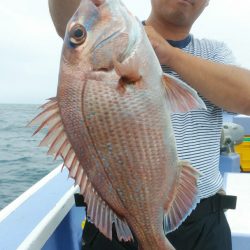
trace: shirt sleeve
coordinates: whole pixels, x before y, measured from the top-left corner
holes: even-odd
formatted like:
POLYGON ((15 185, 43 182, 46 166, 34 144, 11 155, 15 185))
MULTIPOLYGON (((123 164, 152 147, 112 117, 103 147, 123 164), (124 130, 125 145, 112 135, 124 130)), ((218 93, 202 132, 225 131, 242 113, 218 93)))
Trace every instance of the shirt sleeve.
POLYGON ((219 63, 233 65, 238 66, 236 59, 231 50, 225 43, 220 43, 218 42, 217 46, 216 46, 213 60, 214 62, 218 62, 219 63))
MULTIPOLYGON (((216 62, 224 64, 232 65, 237 66, 239 66, 236 61, 236 59, 231 50, 225 43, 218 43, 218 45, 215 50, 214 59, 213 61, 216 62)), ((231 116, 238 114, 233 112, 232 112, 224 110, 223 109, 223 113, 229 115, 233 115, 231 116)))

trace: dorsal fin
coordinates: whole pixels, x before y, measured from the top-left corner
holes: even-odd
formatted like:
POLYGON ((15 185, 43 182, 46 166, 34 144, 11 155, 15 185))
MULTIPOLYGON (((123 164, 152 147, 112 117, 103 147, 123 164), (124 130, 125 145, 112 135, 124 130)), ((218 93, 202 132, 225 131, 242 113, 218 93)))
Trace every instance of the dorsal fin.
POLYGON ((103 199, 99 196, 89 179, 78 159, 68 138, 64 128, 56 98, 52 98, 50 101, 42 106, 43 111, 34 118, 28 125, 30 126, 39 125, 36 131, 37 134, 43 127, 48 126, 48 132, 40 144, 49 147, 48 153, 55 155, 55 159, 59 154, 64 159, 64 165, 69 169, 69 176, 75 179, 75 183, 80 186, 80 193, 84 195, 85 201, 88 205, 87 214, 91 222, 95 224, 98 229, 108 238, 112 241, 112 225, 114 222, 116 229, 118 238, 121 240, 128 241, 133 240, 133 236, 125 219, 119 218, 116 214, 103 199))

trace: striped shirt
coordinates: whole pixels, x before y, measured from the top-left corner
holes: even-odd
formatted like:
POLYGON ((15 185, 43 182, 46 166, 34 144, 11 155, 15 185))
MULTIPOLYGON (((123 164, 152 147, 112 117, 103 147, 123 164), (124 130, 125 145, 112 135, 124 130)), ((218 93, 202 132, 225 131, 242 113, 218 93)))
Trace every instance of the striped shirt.
MULTIPOLYGON (((198 184, 199 194, 199 198, 206 198, 215 194, 222 186, 222 182, 223 180, 219 170, 220 142, 221 133, 223 118, 223 110, 200 95, 207 107, 207 110, 196 110, 181 114, 172 114, 172 123, 176 140, 178 155, 180 160, 188 160, 192 165, 194 167, 200 171, 202 175, 199 179, 198 184)), ((198 40, 191 35, 181 41, 168 41, 172 46, 180 48, 186 52, 199 57, 216 62, 226 64, 234 64, 234 58, 231 52, 225 44, 220 42, 206 39, 198 40)), ((179 78, 181 77, 166 66, 162 65, 163 71, 179 78)))

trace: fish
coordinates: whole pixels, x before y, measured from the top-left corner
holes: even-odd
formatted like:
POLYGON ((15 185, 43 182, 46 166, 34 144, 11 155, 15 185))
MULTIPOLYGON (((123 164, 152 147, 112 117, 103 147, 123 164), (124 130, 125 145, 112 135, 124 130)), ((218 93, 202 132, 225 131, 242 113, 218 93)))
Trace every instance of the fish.
POLYGON ((200 174, 189 162, 178 158, 173 128, 171 124, 171 114, 207 108, 196 91, 182 81, 163 72, 158 59, 141 23, 120 0, 81 0, 79 7, 67 24, 61 56, 57 94, 41 107, 43 111, 30 122, 30 126, 37 126, 34 135, 47 126, 49 131, 39 145, 49 147, 48 153, 57 157, 61 156, 71 178, 75 180, 87 206, 87 218, 108 238, 112 241, 112 226, 115 226, 119 241, 132 241, 136 238, 139 250, 169 250, 174 248, 165 236, 169 232, 175 230, 191 212, 199 201, 197 185, 200 174))

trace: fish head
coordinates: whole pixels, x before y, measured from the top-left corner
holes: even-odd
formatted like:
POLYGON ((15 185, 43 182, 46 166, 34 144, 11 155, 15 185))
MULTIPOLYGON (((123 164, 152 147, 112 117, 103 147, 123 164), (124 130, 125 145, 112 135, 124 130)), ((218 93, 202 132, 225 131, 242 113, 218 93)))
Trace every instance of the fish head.
POLYGON ((73 65, 83 72, 89 71, 106 70, 104 71, 111 70, 114 66, 114 60, 121 61, 125 59, 131 50, 131 45, 135 43, 135 35, 130 36, 136 32, 131 32, 132 22, 136 20, 130 17, 131 14, 127 11, 126 7, 118 0, 82 0, 78 9, 68 23, 66 30, 62 55, 62 63, 69 65, 73 65))

